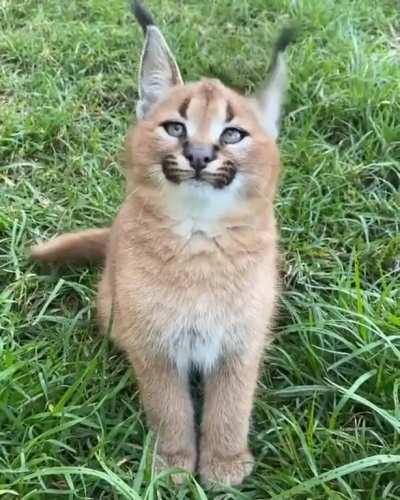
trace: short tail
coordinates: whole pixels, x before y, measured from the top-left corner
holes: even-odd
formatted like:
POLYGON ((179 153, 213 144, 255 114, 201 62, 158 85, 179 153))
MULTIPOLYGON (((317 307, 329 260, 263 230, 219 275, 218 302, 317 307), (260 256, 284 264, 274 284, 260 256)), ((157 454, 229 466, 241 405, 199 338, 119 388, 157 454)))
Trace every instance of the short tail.
POLYGON ((34 260, 42 262, 65 263, 94 262, 104 261, 106 254, 110 232, 110 228, 102 228, 98 229, 91 229, 77 232, 65 233, 47 242, 41 243, 31 248, 31 255, 34 260))

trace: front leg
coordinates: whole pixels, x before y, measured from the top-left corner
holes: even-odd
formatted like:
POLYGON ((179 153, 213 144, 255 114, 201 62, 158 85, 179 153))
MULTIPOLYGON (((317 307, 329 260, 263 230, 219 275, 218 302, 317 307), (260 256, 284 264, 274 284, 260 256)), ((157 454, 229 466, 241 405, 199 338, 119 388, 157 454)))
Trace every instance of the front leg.
MULTIPOLYGON (((141 396, 149 427, 157 433, 158 439, 157 451, 158 459, 158 468, 178 467, 193 472, 195 468, 197 455, 193 407, 190 392, 188 378, 179 374, 176 369, 170 362, 161 360, 143 363, 137 356, 130 356, 138 382, 141 396)), ((173 478, 178 481, 179 477, 173 478)))
POLYGON ((212 373, 206 379, 205 397, 200 448, 200 473, 203 481, 239 485, 252 470, 253 466, 253 458, 248 448, 248 438, 249 422, 258 375, 260 352, 255 353, 248 353, 244 356, 227 359, 212 373))

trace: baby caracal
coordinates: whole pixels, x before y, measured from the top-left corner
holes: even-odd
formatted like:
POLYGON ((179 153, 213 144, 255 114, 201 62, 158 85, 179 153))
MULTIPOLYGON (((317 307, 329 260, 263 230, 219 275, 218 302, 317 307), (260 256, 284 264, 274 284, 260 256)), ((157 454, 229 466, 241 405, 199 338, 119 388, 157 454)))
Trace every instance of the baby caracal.
POLYGON ((136 2, 134 12, 146 35, 140 68, 136 126, 129 132, 126 140, 127 162, 127 191, 125 200, 111 228, 97 229, 67 234, 33 248, 32 253, 36 260, 57 262, 91 259, 106 260, 96 302, 102 331, 111 331, 111 336, 130 359, 136 375, 148 423, 157 433, 159 462, 165 467, 180 467, 192 472, 197 468, 203 481, 237 485, 252 471, 253 459, 248 447, 249 422, 263 348, 273 340, 269 328, 277 293, 277 234, 273 211, 273 201, 279 174, 279 158, 276 144, 281 106, 287 83, 283 52, 288 41, 288 33, 283 34, 276 45, 268 86, 256 97, 246 98, 212 78, 184 85, 175 60, 163 36, 146 10, 136 2), (204 401, 200 437, 197 441, 189 382, 190 372, 197 369, 204 378, 204 401))

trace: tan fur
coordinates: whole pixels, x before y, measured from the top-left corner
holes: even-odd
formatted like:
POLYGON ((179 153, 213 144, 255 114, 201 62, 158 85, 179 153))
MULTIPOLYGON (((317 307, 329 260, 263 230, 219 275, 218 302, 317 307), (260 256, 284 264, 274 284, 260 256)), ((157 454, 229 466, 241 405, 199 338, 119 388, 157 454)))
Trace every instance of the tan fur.
POLYGON ((54 239, 36 246, 32 248, 31 253, 32 257, 38 261, 61 263, 69 262, 74 263, 84 261, 102 261, 105 259, 108 240, 110 231, 107 227, 100 229, 93 229, 64 234, 54 239))
MULTIPOLYGON (((167 466, 178 466, 193 471, 198 461, 202 480, 238 484, 251 472, 253 459, 248 449, 247 437, 251 410, 263 348, 273 340, 269 328, 277 292, 277 237, 272 204, 279 174, 279 160, 276 144, 263 132, 253 101, 241 96, 215 80, 205 80, 194 84, 176 86, 127 136, 127 196, 108 236, 107 230, 89 234, 99 236, 94 254, 101 255, 108 240, 106 261, 99 288, 97 304, 99 319, 104 332, 112 321, 112 337, 128 355, 136 374, 149 425, 159 433, 159 455, 167 466), (220 211, 223 199, 228 209, 205 221, 206 206, 197 213, 193 201, 193 219, 185 201, 187 178, 191 171, 179 155, 179 145, 163 137, 159 127, 160 122, 177 118, 177 108, 190 99, 187 111, 190 123, 197 123, 193 141, 213 141, 211 131, 218 116, 223 122, 228 102, 238 122, 251 134, 245 146, 221 150, 215 173, 228 160, 238 165, 241 182, 235 203, 231 203, 228 194, 233 185, 219 191, 208 185, 205 198, 220 211), (190 366, 196 365, 197 355, 205 380, 205 399, 201 430, 200 449, 196 448, 193 410, 188 381, 190 366), (173 185, 162 176, 159 159, 166 154, 175 154, 182 165, 182 184, 173 185)), ((34 250, 34 257, 44 260, 77 256, 79 251, 73 252, 70 243, 81 238, 83 234, 63 237, 34 250)), ((195 197, 202 187, 191 186, 195 197)), ((90 247, 85 244, 84 257, 90 247)))

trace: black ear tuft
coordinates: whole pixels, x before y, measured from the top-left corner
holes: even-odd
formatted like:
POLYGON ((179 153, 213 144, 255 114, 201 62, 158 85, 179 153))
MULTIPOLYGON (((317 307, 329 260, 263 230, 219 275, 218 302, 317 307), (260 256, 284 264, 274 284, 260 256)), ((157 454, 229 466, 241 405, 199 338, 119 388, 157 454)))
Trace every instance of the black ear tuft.
POLYGON ((272 74, 276 68, 278 60, 278 56, 284 52, 289 44, 293 43, 296 40, 298 31, 296 27, 292 26, 288 26, 283 28, 276 40, 274 46, 273 50, 272 59, 269 67, 267 73, 272 74))
POLYGON ((289 27, 288 25, 288 27, 284 27, 278 37, 275 43, 274 50, 275 53, 284 52, 288 45, 292 43, 296 40, 297 36, 297 32, 298 30, 293 26, 289 27))
POLYGON ((154 19, 153 18, 149 11, 139 2, 135 0, 135 1, 132 2, 131 7, 132 11, 143 30, 144 33, 146 33, 147 27, 150 26, 155 25, 154 19))

